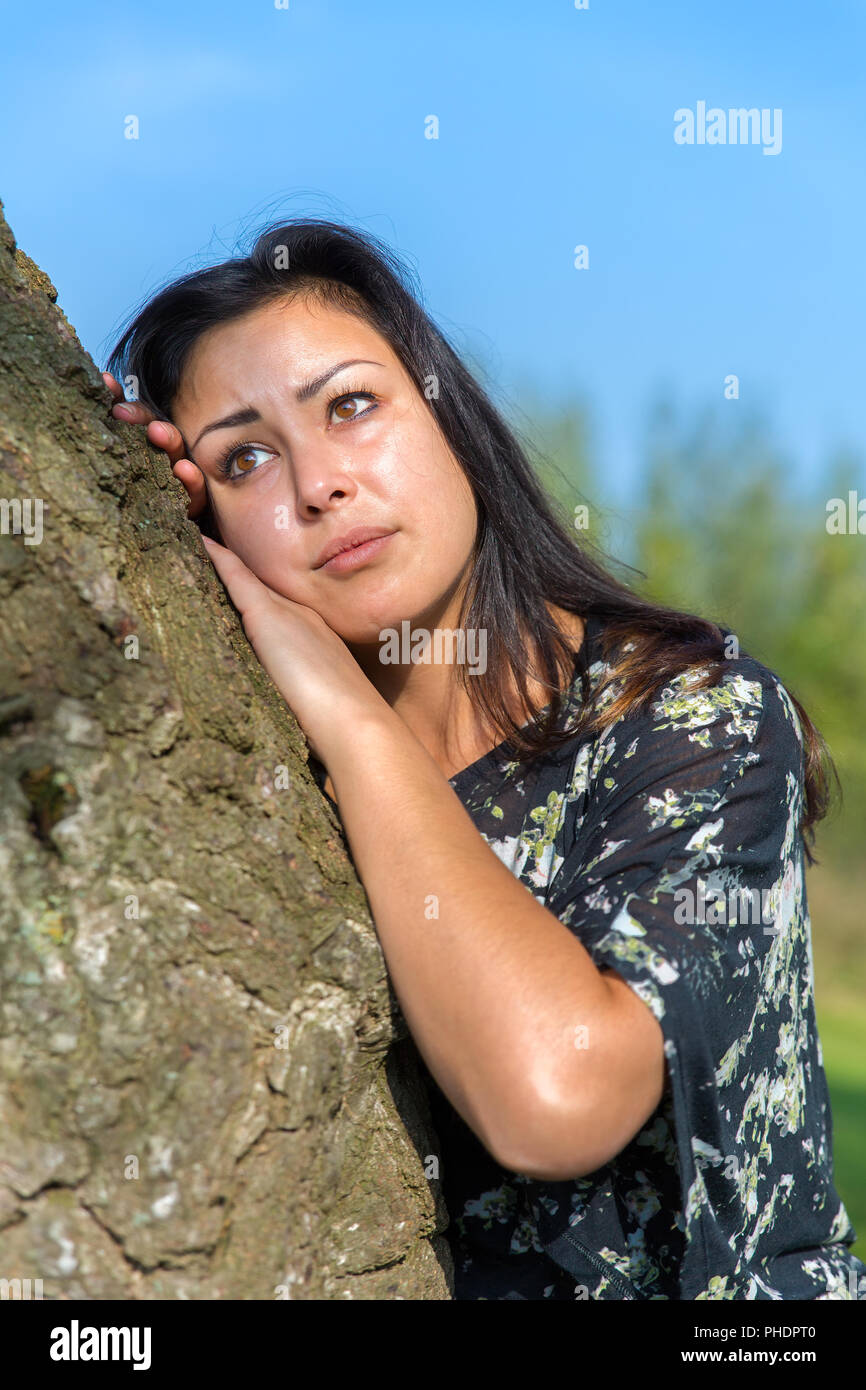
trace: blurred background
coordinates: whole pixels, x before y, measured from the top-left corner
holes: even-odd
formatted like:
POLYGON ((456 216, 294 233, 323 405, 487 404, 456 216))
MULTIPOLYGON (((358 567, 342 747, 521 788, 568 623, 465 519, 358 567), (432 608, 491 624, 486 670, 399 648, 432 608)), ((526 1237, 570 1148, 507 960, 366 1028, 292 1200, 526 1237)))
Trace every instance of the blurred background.
POLYGON ((279 216, 313 215, 351 222, 384 238, 410 267, 423 303, 517 429, 565 513, 587 505, 585 537, 638 572, 623 575, 654 598, 723 622, 797 694, 830 742, 845 800, 818 832, 819 864, 809 870, 817 1010, 832 1103, 837 1186, 859 1234, 855 1250, 866 1259, 866 854, 866 426, 863 385, 866 284, 863 274, 866 12, 861 0, 729 0, 728 5, 552 0, 405 7, 394 0, 207 0, 152 0, 138 7, 42 0, 38 21, 23 7, 3 14, 2 199, 17 241, 58 286, 60 304, 100 368, 129 314, 170 278, 247 250, 258 227, 279 216), (675 112, 700 106, 765 110, 773 140, 677 144, 675 112), (862 534, 828 532, 828 503, 863 500, 862 534))

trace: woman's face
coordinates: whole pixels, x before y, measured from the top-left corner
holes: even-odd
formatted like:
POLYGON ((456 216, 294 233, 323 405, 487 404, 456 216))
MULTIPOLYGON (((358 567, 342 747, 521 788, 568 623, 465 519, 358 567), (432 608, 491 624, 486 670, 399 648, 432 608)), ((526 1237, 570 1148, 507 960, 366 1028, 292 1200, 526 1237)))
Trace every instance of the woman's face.
POLYGON ((275 301, 231 323, 208 330, 194 345, 171 414, 205 480, 223 540, 269 588, 316 611, 348 644, 379 646, 379 633, 406 620, 429 629, 452 625, 476 534, 477 512, 470 485, 447 445, 427 405, 388 343, 367 323, 347 312, 304 297, 275 301), (375 527, 392 534, 361 562, 348 569, 319 563, 322 550, 354 528, 375 527), (245 421, 219 423, 244 412, 245 421))

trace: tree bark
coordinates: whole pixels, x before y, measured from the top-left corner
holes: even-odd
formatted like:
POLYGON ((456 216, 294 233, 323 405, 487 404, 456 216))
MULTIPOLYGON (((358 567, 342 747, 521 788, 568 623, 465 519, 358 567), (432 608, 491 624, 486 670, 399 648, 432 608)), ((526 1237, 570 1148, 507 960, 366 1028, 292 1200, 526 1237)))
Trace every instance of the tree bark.
POLYGON ((60 311, 51 282, 16 246, 0 207, 0 790, 2 901, 0 905, 0 1278, 42 1278, 45 1299, 449 1299, 452 1285, 433 1133, 414 1046, 389 985, 365 895, 352 866, 338 819, 311 777, 303 733, 257 662, 186 513, 185 494, 141 429, 115 422, 100 373, 60 311))

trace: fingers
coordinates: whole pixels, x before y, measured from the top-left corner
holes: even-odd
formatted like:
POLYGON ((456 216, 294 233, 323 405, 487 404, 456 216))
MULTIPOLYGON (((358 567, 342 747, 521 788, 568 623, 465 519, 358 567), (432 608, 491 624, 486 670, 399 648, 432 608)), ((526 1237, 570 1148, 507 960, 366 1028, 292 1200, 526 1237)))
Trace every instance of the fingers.
MULTIPOLYGON (((153 420, 152 416, 148 416, 147 437, 155 447, 167 453, 173 466, 186 456, 186 448, 179 430, 171 422, 153 420)), ((192 462, 191 467, 197 467, 192 462)))
POLYGON ((167 454, 173 467, 182 461, 189 466, 181 473, 175 473, 190 492, 191 507, 187 514, 194 517, 202 510, 207 500, 203 479, 195 464, 185 459, 186 447, 180 432, 171 422, 155 420, 153 412, 139 402, 125 401, 122 388, 110 372, 102 372, 103 380, 115 399, 112 411, 113 416, 126 422, 147 426, 147 438, 154 446, 167 454))
POLYGON ((172 469, 174 475, 183 485, 187 492, 189 499, 187 517, 193 518, 199 515, 207 505, 207 490, 202 473, 190 460, 183 458, 175 462, 172 469))
POLYGON ((111 409, 111 413, 117 418, 129 423, 140 424, 147 424, 154 419, 153 413, 139 402, 127 401, 124 398, 123 388, 109 372, 102 372, 103 380, 115 399, 115 403, 111 409))
POLYGON ((244 617, 255 604, 260 604, 265 597, 272 597, 271 592, 252 572, 235 553, 207 537, 201 536, 207 552, 238 611, 244 617))

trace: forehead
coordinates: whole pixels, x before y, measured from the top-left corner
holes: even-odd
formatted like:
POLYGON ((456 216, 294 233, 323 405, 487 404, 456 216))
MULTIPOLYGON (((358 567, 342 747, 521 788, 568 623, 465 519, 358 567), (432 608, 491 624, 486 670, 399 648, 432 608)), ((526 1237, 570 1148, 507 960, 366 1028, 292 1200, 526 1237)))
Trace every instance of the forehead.
POLYGON ((172 412, 175 421, 182 411, 187 429, 191 427, 192 419, 216 401, 250 399, 250 393, 278 379, 283 386, 294 387, 343 358, 372 358, 388 366, 401 366, 389 343, 369 323, 345 309, 306 295, 272 301, 226 323, 213 326, 197 339, 184 364, 172 412))

